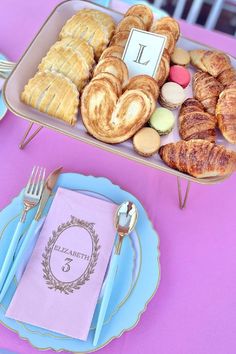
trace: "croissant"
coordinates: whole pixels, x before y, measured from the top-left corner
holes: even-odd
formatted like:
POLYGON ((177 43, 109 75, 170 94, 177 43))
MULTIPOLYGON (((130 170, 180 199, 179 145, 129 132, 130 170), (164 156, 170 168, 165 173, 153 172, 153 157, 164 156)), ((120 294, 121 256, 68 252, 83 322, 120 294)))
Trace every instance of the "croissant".
POLYGON ((201 102, 207 112, 214 115, 217 102, 220 92, 223 91, 223 85, 219 82, 212 76, 204 72, 197 72, 194 74, 193 81, 193 92, 194 98, 195 98, 201 102))
POLYGON ((223 91, 221 93, 218 100, 216 108, 216 116, 218 121, 218 125, 221 132, 225 138, 225 139, 231 143, 236 144, 236 81, 235 81, 230 85, 223 91))
POLYGON ((185 141, 181 140, 176 143, 172 143, 162 146, 159 150, 160 157, 168 166, 197 178, 201 178, 223 176, 229 175, 236 170, 236 152, 228 150, 223 146, 214 144, 208 141, 197 139, 193 140, 185 141))
POLYGON ((201 50, 196 50, 190 51, 191 64, 195 66, 199 69, 206 72, 215 77, 219 76, 222 72, 230 68, 231 66, 230 60, 228 56, 224 53, 217 51, 202 50, 200 49, 201 50))
POLYGON ((188 98, 182 105, 179 115, 179 133, 182 139, 185 140, 198 139, 202 139, 207 140, 211 142, 215 142, 216 138, 216 130, 215 132, 216 124, 216 117, 205 112, 204 113, 204 108, 202 104, 197 100, 192 98, 188 98))
POLYGON ((232 67, 222 72, 217 78, 217 79, 222 85, 227 86, 231 84, 235 81, 236 81, 236 70, 232 67))

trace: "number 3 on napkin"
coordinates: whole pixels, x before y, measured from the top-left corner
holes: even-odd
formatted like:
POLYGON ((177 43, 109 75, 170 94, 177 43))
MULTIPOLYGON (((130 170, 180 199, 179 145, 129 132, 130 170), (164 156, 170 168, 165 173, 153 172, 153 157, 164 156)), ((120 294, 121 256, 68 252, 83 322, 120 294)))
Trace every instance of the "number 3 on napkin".
POLYGON ((161 35, 148 32, 133 28, 130 33, 129 37, 126 44, 122 59, 126 64, 128 68, 129 72, 129 78, 137 75, 145 74, 153 77, 157 71, 162 55, 165 45, 166 37, 161 35))

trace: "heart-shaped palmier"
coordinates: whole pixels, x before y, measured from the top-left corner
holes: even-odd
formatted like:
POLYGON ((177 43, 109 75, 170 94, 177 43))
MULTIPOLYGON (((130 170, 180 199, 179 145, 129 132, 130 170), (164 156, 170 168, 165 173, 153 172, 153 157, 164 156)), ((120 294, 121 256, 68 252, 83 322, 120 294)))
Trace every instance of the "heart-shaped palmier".
POLYGON ((128 80, 128 69, 124 61, 116 57, 107 57, 107 58, 100 60, 94 70, 94 77, 103 72, 111 73, 113 75, 119 79, 123 87, 127 84, 128 80))
POLYGON ((118 100, 116 94, 110 90, 108 85, 104 85, 100 80, 95 80, 85 87, 81 100, 81 112, 83 122, 88 132, 97 139, 104 142, 113 144, 123 142, 131 137, 147 122, 155 107, 155 102, 153 96, 139 89, 126 91, 118 100))

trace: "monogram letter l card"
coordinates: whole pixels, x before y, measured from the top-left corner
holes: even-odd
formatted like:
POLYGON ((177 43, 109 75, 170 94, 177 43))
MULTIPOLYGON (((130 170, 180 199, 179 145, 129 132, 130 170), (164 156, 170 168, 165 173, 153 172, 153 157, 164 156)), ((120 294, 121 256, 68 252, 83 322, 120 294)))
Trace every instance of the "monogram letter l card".
POLYGON ((130 78, 137 75, 145 74, 153 77, 157 71, 162 55, 165 45, 166 37, 161 35, 133 28, 131 31, 125 47, 122 59, 126 64, 128 68, 130 78))
POLYGON ((7 311, 6 315, 17 320, 54 331, 75 338, 86 340, 112 249, 116 233, 114 225, 114 218, 116 206, 112 203, 76 192, 59 188, 57 192, 32 255, 7 311))

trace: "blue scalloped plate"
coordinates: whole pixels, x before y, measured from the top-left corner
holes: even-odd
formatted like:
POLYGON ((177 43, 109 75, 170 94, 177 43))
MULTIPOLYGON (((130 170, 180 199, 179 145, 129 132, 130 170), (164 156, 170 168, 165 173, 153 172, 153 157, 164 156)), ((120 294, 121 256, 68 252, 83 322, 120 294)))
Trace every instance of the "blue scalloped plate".
MULTIPOLYGON (((124 200, 130 200, 136 204, 139 213, 139 217, 136 229, 134 234, 124 240, 124 250, 122 247, 122 256, 126 260, 121 260, 121 264, 114 289, 112 298, 98 344, 95 348, 92 344, 92 340, 94 335, 94 325, 92 325, 87 341, 85 342, 37 327, 10 319, 5 316, 5 312, 17 287, 17 280, 15 279, 6 295, 2 304, 0 304, 0 320, 2 324, 18 333, 21 338, 26 339, 35 347, 42 350, 51 349, 58 351, 64 350, 83 353, 97 350, 106 345, 112 340, 120 336, 125 332, 133 328, 138 322, 147 305, 157 290, 160 278, 159 249, 158 251, 159 242, 158 237, 144 209, 141 204, 134 196, 114 185, 107 179, 68 173, 60 176, 57 186, 92 194, 98 197, 104 198, 120 205, 124 200), (132 253, 133 257, 127 257, 128 252, 132 253), (145 293, 143 290, 145 285, 145 293)), ((23 190, 0 214, 0 243, 1 247, 0 260, 0 268, 3 261, 4 255, 4 249, 7 249, 10 237, 15 227, 19 217, 22 206, 23 190)), ((32 219, 35 210, 30 212, 29 219, 32 219)), ((47 206, 46 213, 48 210, 52 200, 52 197, 47 206)))

